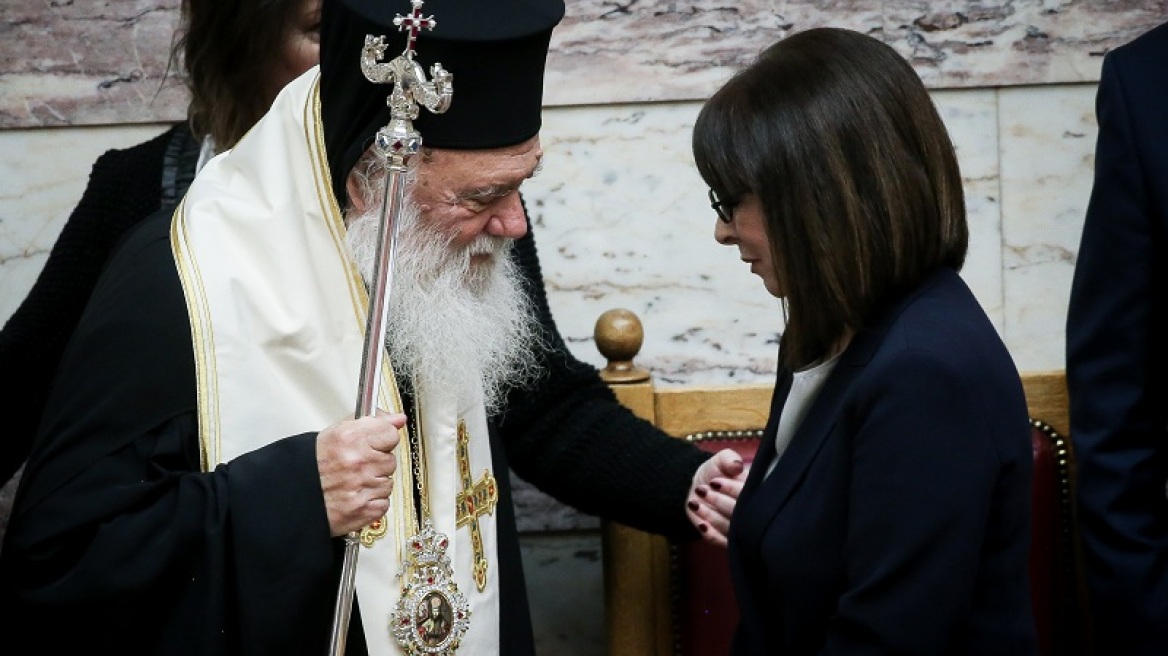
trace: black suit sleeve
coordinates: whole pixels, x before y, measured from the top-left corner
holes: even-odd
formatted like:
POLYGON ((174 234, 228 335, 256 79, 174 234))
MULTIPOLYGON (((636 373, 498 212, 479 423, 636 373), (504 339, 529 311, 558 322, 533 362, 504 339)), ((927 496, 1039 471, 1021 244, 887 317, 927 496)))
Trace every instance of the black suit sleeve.
POLYGON ((1168 654, 1168 501, 1164 487, 1168 478, 1168 359, 1165 348, 1168 331, 1168 277, 1166 269, 1165 229, 1168 217, 1168 75, 1164 74, 1168 53, 1168 29, 1159 28, 1160 49, 1149 52, 1146 40, 1135 51, 1122 48, 1105 57, 1096 103, 1099 130, 1095 163, 1095 179, 1086 217, 1073 282, 1067 322, 1067 370, 1071 418, 1071 435, 1078 463, 1078 499, 1087 575, 1099 645, 1145 643, 1129 654, 1168 654))

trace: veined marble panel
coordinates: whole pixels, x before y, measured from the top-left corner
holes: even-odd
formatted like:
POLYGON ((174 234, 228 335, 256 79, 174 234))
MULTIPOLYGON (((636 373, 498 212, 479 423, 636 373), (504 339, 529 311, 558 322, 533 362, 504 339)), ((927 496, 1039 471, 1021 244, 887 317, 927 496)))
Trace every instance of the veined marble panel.
POLYGON ((1001 241, 1001 216, 997 99, 993 90, 940 90, 932 95, 956 149, 964 186, 967 218, 970 236, 968 252, 961 274, 1001 335, 1004 325, 1001 241))
POLYGON ((178 21, 178 0, 124 0, 100 2, 79 1, 5 0, 0 7, 0 128, 45 126, 161 122, 176 120, 185 115, 187 96, 182 81, 166 75, 172 35, 178 21))
MULTIPOLYGON (((599 366, 605 364, 591 341, 594 321, 606 309, 625 306, 641 316, 647 334, 639 362, 659 374, 662 384, 768 382, 775 368, 776 338, 782 324, 780 308, 730 249, 713 242, 714 219, 689 151, 689 136, 699 103, 664 103, 617 107, 553 108, 546 113, 543 137, 547 156, 543 172, 525 187, 553 310, 561 330, 578 356, 599 366)), ((1094 85, 1010 90, 940 91, 933 93, 957 148, 965 183, 972 242, 963 275, 1026 368, 1061 367, 1061 339, 1065 297, 1089 182, 1094 125, 1091 109, 1094 85), (1038 310, 1038 301, 1059 305, 1038 310), (999 114, 1009 121, 998 129, 999 114)), ((66 217, 79 198, 93 160, 107 148, 128 146, 161 132, 163 125, 115 128, 2 131, 0 135, 0 320, 5 322, 30 287, 66 217), (70 153, 52 161, 43 153, 70 153)))
POLYGON ((929 87, 993 87, 1098 81, 1102 56, 1108 50, 1132 39, 1168 19, 1168 2, 1102 2, 1087 0, 1005 0, 972 3, 964 0, 907 0, 884 3, 884 38, 913 63, 929 87))
MULTIPOLYGON (((741 0, 737 2, 653 0, 621 4, 603 0, 568 0, 566 17, 553 35, 547 73, 545 101, 549 106, 702 99, 762 48, 793 31, 829 24, 876 34, 908 57, 929 86, 969 88, 1097 81, 1102 53, 1168 19, 1167 0, 999 0, 995 1, 855 0, 786 1, 741 0)), ((72 1, 6 0, 0 10, 0 128, 63 125, 175 121, 185 115, 185 91, 177 78, 165 78, 172 32, 177 22, 179 0, 123 0, 97 3, 72 1)), ((425 6, 441 20, 440 5, 425 6)))
POLYGON ((1065 365, 1065 323, 1071 283, 1086 209, 1093 181, 1094 151, 1097 129, 1094 112, 1095 85, 1000 90, 1003 239, 1003 270, 1005 297, 1005 339, 1021 370, 1062 369, 1065 365))
POLYGON ((1101 54, 1168 19, 1168 4, 1162 0, 1100 3, 1087 0, 1007 0, 995 2, 896 0, 876 2, 855 0, 784 1, 762 0, 675 2, 667 0, 619 4, 601 0, 570 1, 568 16, 553 38, 546 92, 551 105, 700 99, 708 96, 718 85, 765 46, 792 32, 827 25, 862 31, 884 39, 910 60, 929 87, 979 87, 1097 81, 1101 54))
POLYGON ((80 128, 0 131, 0 326, 5 323, 21 302, 38 275, 67 218, 80 199, 93 164, 99 155, 110 149, 127 147, 147 140, 164 131, 167 127, 154 124, 100 128, 80 128))

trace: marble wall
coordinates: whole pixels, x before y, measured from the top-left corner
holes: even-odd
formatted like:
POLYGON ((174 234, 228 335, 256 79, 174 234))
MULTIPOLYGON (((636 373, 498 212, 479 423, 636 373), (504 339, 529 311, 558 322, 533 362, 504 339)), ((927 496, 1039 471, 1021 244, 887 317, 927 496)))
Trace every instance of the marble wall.
MULTIPOLYGON (((790 32, 822 24, 849 27, 881 37, 909 59, 931 90, 957 147, 966 187, 972 239, 964 274, 1024 371, 1063 367, 1063 322, 1082 218, 1091 185, 1095 128, 1093 102, 1102 54, 1168 18, 1168 2, 1148 0, 1033 0, 768 1, 571 0, 549 57, 543 137, 547 163, 525 189, 551 302, 559 327, 579 357, 603 366, 591 340, 595 318, 606 309, 624 306, 640 314, 647 335, 639 360, 665 386, 771 381, 781 315, 777 304, 731 250, 713 243, 714 218, 689 154, 689 132, 703 98, 762 47, 790 32)), ((7 320, 31 285, 101 151, 140 142, 183 116, 183 86, 165 71, 178 0, 61 1, 7 0, 0 9, 0 324, 7 320)), ((599 577, 593 519, 576 516, 532 492, 522 494, 520 512, 529 531, 588 529, 559 542, 533 538, 526 543, 533 580, 563 586, 599 577)), ((543 622, 541 654, 599 654, 596 596, 581 595, 582 604, 543 622)))
MULTIPOLYGON (((1168 2, 1147 0, 1100 2, 1040 0, 923 2, 919 0, 787 2, 748 0, 734 3, 650 1, 634 3, 577 0, 554 35, 547 75, 544 172, 526 187, 553 309, 563 332, 581 357, 603 365, 590 340, 594 321, 603 310, 624 305, 641 315, 647 335, 639 362, 656 372, 662 385, 770 380, 781 319, 778 307, 729 250, 712 242, 713 219, 689 155, 689 129, 703 99, 761 47, 793 31, 827 23, 864 31, 886 40, 911 61, 931 89, 955 140, 967 187, 973 243, 965 274, 1024 370, 1062 367, 1062 320, 1082 215, 1090 185, 1094 135, 1093 96, 1102 54, 1168 17, 1168 2)), ((90 163, 104 149, 134 144, 183 116, 183 85, 168 71, 170 32, 177 19, 177 0, 124 0, 89 3, 10 0, 0 10, 0 229, 0 323, 8 318, 34 280, 58 231, 83 188, 90 163)))

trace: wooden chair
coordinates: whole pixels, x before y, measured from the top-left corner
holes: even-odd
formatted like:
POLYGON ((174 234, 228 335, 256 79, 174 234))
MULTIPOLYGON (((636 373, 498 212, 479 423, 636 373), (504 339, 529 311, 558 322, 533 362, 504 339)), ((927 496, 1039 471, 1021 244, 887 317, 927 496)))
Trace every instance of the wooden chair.
MULTIPOLYGON (((725 551, 700 542, 681 545, 608 521, 603 530, 607 653, 611 656, 714 656, 727 653, 738 615, 729 579, 725 551)), ((1032 539, 1030 562, 1033 606, 1042 656, 1061 656, 1085 653, 1089 635, 1074 506, 1074 459, 1070 441, 1065 377, 1062 371, 1025 374, 1023 378, 1031 421, 1035 462, 1032 539)), ((633 363, 643 341, 643 328, 634 313, 620 309, 607 311, 597 321, 594 334, 597 346, 609 363, 601 373, 624 405, 672 436, 692 442, 712 452, 729 445, 751 460, 768 417, 772 385, 747 385, 655 389, 650 374, 633 363)))
POLYGON ((1030 569, 1033 607, 1040 654, 1044 656, 1076 656, 1090 653, 1091 632, 1075 502, 1075 476, 1073 448, 1069 438, 1069 413, 1065 372, 1024 373, 1022 377, 1030 417, 1032 446, 1034 456, 1030 569))

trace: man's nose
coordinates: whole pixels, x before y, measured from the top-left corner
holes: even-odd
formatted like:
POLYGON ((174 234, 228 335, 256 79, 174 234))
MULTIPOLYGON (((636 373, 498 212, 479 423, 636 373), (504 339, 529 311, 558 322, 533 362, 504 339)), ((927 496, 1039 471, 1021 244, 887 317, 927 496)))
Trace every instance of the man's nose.
POLYGON ((490 235, 512 239, 522 238, 527 233, 527 222, 519 193, 516 191, 500 198, 487 210, 492 212, 485 227, 485 232, 490 235))

